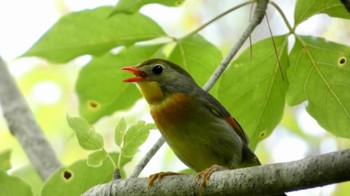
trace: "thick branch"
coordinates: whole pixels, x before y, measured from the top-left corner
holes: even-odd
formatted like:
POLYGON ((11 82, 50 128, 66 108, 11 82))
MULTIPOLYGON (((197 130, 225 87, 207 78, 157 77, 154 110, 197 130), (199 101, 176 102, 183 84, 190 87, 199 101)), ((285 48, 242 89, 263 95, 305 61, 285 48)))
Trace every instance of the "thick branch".
MULTIPOLYGON (((202 191, 202 195, 267 195, 303 189, 311 188, 350 180, 350 149, 317 156, 311 157, 296 161, 285 163, 280 163, 240 169, 223 171, 213 173, 208 183, 206 188, 202 191)), ((199 182, 194 180, 194 175, 183 175, 179 176, 172 176, 164 177, 159 184, 157 180, 147 194, 147 178, 134 178, 123 180, 115 180, 109 183, 96 186, 92 188, 84 194, 85 196, 106 195, 194 195, 198 195, 198 188, 199 182)))
POLYGON ((52 147, 50 145, 43 134, 42 131, 34 119, 34 117, 20 92, 14 80, 7 69, 5 63, 0 56, 0 103, 2 107, 3 113, 8 125, 10 131, 19 141, 23 149, 27 155, 31 163, 43 181, 57 169, 61 166, 52 147))

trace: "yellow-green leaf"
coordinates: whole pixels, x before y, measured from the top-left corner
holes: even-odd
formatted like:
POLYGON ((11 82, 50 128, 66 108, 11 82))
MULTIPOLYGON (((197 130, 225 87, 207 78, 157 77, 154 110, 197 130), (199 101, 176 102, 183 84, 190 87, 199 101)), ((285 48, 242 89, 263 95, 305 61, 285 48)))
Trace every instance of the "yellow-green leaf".
POLYGON ((19 178, 12 176, 8 175, 5 170, 0 169, 0 195, 5 196, 13 196, 17 195, 24 196, 32 196, 33 194, 30 186, 25 182, 19 178))
POLYGON ((1 169, 6 171, 7 170, 11 168, 10 158, 11 154, 11 150, 9 149, 6 150, 0 153, 0 171, 1 169))
POLYGON ((158 24, 148 17, 139 13, 136 13, 132 15, 120 14, 110 17, 109 16, 112 10, 112 7, 100 7, 92 10, 86 10, 68 14, 64 16, 40 38, 40 40, 25 53, 24 56, 39 56, 47 59, 53 62, 60 63, 64 63, 79 56, 86 54, 99 55, 103 54, 117 46, 124 45, 130 45, 136 42, 152 39, 157 37, 164 36, 164 32, 158 24))
MULTIPOLYGON (((219 98, 231 113, 234 118, 239 122, 249 137, 251 147, 254 149, 258 142, 265 138, 270 134, 280 121, 283 114, 285 102, 285 95, 288 84, 287 80, 283 80, 280 71, 272 40, 268 38, 257 43, 251 46, 253 51, 248 48, 230 65, 224 74, 220 83, 218 91, 219 98)), ((282 71, 285 72, 289 63, 287 53, 287 36, 274 37, 275 44, 280 59, 282 71)))
POLYGON ((170 55, 169 60, 181 66, 185 69, 192 75, 194 79, 200 86, 204 85, 210 76, 215 70, 220 63, 222 59, 222 55, 219 49, 211 43, 206 40, 201 36, 197 34, 190 36, 183 39, 178 40, 174 49, 170 55))
POLYGON ((94 153, 89 154, 87 161, 87 165, 91 167, 98 167, 102 166, 103 162, 107 157, 108 156, 107 152, 103 149, 100 149, 93 152, 94 153))
POLYGON ((295 24, 297 25, 302 22, 306 20, 310 17, 317 14, 324 13, 332 17, 344 18, 345 19, 350 19, 350 15, 347 11, 344 6, 340 1, 341 0, 298 0, 296 4, 294 15, 295 24))
POLYGON ((139 147, 145 142, 148 137, 149 133, 149 128, 144 121, 140 121, 135 125, 131 126, 128 130, 125 135, 121 152, 124 157, 133 157, 138 150, 139 147))
POLYGON ((114 15, 118 13, 126 13, 130 14, 135 12, 139 10, 142 6, 149 4, 154 3, 160 4, 168 6, 179 6, 186 0, 131 0, 119 0, 111 15, 114 15))
POLYGON ((100 134, 96 132, 92 126, 85 120, 81 118, 75 117, 67 117, 68 125, 73 129, 77 136, 80 146, 86 150, 95 150, 103 148, 104 143, 103 138, 100 134))
POLYGON ((115 142, 118 147, 121 147, 123 139, 127 129, 127 125, 125 119, 123 118, 121 118, 116 127, 115 132, 115 142))
POLYGON ((343 45, 327 41, 322 38, 299 36, 296 41, 295 45, 290 55, 291 65, 288 74, 290 85, 287 96, 287 100, 290 105, 295 105, 307 100, 307 110, 317 121, 325 129, 338 136, 350 138, 350 130, 349 132, 350 123, 350 47, 343 45))
MULTIPOLYGON (((100 167, 89 167, 86 160, 78 161, 67 167, 57 170, 45 183, 41 192, 41 196, 52 196, 75 195, 80 195, 87 191, 90 188, 96 185, 109 182, 111 182, 114 171, 113 165, 109 159, 106 159, 100 167)), ((115 153, 113 156, 116 157, 115 153)))
POLYGON ((115 55, 109 54, 99 57, 94 58, 80 71, 76 85, 76 89, 79 99, 79 109, 81 116, 91 123, 93 123, 103 116, 109 115, 118 110, 130 108, 141 96, 140 92, 136 89, 134 84, 126 83, 122 81, 132 76, 130 75, 131 74, 121 70, 122 66, 135 65, 151 57, 159 57, 162 49, 163 45, 147 45, 143 46, 131 46, 124 49, 115 55))

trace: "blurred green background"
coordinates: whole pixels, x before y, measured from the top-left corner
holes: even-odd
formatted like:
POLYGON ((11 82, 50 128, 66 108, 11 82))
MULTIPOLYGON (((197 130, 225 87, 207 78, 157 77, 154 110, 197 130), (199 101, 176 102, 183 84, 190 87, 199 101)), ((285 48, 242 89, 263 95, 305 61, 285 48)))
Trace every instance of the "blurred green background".
MULTIPOLYGON (((0 54, 6 61, 21 90, 41 127, 64 165, 68 165, 76 161, 87 157, 87 152, 81 149, 73 132, 67 125, 66 116, 78 116, 78 101, 75 92, 75 84, 79 70, 91 57, 86 56, 76 59, 65 65, 53 65, 44 60, 36 58, 19 58, 47 29, 57 21, 59 17, 69 12, 106 5, 115 5, 116 1, 110 0, 92 0, 88 1, 70 0, 13 0, 0 2, 0 54)), ((304 109, 306 103, 296 107, 287 107, 282 121, 271 136, 257 145, 256 152, 262 163, 272 163, 296 160, 309 156, 349 148, 350 140, 335 137, 321 128, 304 109)), ((142 8, 141 12, 151 17, 159 23, 167 33, 175 37, 179 37, 184 35, 228 8, 244 1, 225 1, 221 2, 205 0, 188 0, 181 7, 172 8, 156 5, 149 5, 142 8)), ((250 10, 249 6, 234 12, 200 32, 205 38, 221 48, 225 55, 232 44, 240 35, 246 26, 247 21, 241 18, 249 18, 250 10)), ((322 36, 329 40, 350 46, 350 23, 344 20, 331 18, 325 15, 319 15, 311 18, 297 29, 298 34, 315 35, 322 36)), ((105 137, 105 147, 112 152, 116 150, 113 141, 114 128, 121 117, 125 117, 127 121, 132 124, 141 119, 151 122, 151 118, 148 114, 148 105, 141 99, 134 107, 127 111, 119 112, 98 121, 95 125, 96 130, 105 137)), ((2 116, 0 122, 0 153, 8 149, 12 149, 11 162, 13 166, 11 173, 19 175, 29 175, 29 162, 16 139, 10 133, 2 116)), ((186 168, 174 155, 167 146, 163 146, 141 175, 145 176, 160 171, 177 171, 186 168)), ((287 195, 348 195, 350 191, 350 182, 302 191, 294 192, 287 195)), ((268 13, 273 34, 280 34, 288 32, 280 17, 273 9, 269 9, 268 13)), ((152 131, 148 141, 143 145, 140 153, 126 168, 127 172, 131 172, 133 167, 159 136, 158 132, 152 131)), ((288 1, 281 0, 275 1, 283 10, 291 22, 295 0, 288 1)), ((253 42, 269 36, 266 21, 252 34, 253 42)), ((27 180, 34 184, 41 184, 36 181, 27 180)), ((249 47, 248 41, 244 47, 249 47)), ((121 81, 123 78, 115 78, 121 81)))

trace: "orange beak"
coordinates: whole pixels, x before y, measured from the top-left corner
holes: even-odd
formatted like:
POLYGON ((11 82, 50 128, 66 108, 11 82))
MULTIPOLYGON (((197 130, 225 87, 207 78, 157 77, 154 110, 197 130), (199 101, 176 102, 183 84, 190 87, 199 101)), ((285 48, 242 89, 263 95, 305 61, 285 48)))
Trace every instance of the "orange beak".
POLYGON ((138 69, 138 67, 134 66, 125 66, 127 67, 123 67, 122 70, 127 71, 135 75, 136 77, 123 80, 125 82, 138 82, 142 80, 147 77, 149 77, 147 76, 149 75, 144 72, 138 69))

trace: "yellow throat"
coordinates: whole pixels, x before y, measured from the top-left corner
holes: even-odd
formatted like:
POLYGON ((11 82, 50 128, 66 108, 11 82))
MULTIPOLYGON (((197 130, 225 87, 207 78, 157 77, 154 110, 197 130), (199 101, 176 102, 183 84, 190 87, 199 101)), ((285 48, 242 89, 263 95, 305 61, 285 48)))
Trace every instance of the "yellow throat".
POLYGON ((160 87, 159 83, 151 81, 152 82, 146 81, 141 81, 143 82, 138 82, 137 85, 140 88, 141 92, 148 103, 150 105, 156 104, 160 102, 165 98, 163 93, 160 87))

